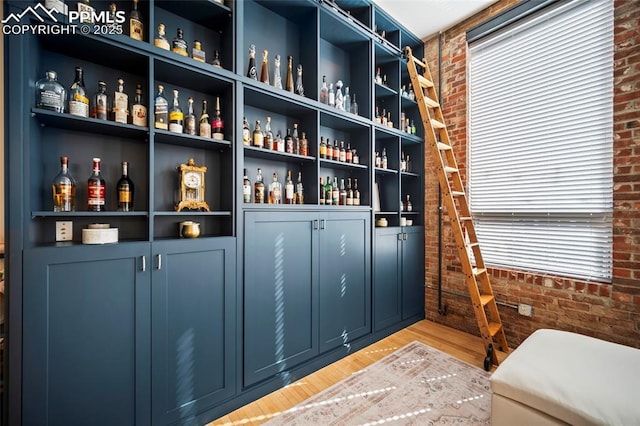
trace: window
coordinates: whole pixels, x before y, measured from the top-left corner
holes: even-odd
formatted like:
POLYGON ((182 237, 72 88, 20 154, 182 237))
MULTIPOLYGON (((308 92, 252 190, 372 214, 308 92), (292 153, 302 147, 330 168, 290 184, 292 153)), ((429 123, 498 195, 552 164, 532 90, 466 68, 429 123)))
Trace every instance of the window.
POLYGON ((581 1, 563 1, 469 44, 469 201, 486 265, 607 282, 611 282, 612 268, 613 109, 613 0, 581 1))

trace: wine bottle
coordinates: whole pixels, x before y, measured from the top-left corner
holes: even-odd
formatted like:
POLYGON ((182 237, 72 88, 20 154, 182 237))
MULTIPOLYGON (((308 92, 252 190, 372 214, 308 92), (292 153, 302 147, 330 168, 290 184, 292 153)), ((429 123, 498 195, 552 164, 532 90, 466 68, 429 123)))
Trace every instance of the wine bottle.
POLYGON ((75 77, 68 93, 69 98, 68 101, 68 110, 70 114, 83 117, 89 117, 89 100, 86 95, 86 91, 83 79, 83 69, 80 67, 75 67, 75 77))
POLYGON ((285 183, 285 204, 294 204, 295 192, 295 188, 291 175, 291 171, 289 170, 287 174, 287 177, 285 183))
POLYGON ((251 183, 248 177, 247 171, 246 167, 244 170, 243 181, 242 196, 243 194, 243 203, 250 203, 251 201, 251 183))
POLYGON ((121 165, 122 165, 122 175, 117 184, 118 211, 128 212, 134 210, 134 185, 132 181, 129 177, 128 170, 128 162, 124 161, 121 165))
POLYGON ((212 121, 212 138, 218 140, 224 140, 224 122, 221 116, 220 103, 220 98, 216 97, 215 115, 212 121))
POLYGON ((209 122, 209 118, 207 100, 203 100, 202 107, 202 111, 201 115, 199 119, 199 130, 198 134, 202 137, 211 138, 212 136, 212 127, 209 122))

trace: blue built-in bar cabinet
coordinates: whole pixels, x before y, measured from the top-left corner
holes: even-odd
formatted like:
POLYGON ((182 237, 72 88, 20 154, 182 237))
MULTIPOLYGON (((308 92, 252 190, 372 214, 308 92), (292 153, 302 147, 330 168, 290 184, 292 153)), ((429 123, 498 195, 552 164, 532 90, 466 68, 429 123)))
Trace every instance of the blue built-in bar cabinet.
MULTIPOLYGON (((9 307, 5 330, 5 389, 9 425, 162 425, 206 423, 380 339, 424 317, 424 145, 417 104, 402 93, 410 86, 402 49, 409 45, 417 57, 423 55, 423 43, 376 5, 366 0, 202 0, 180 1, 140 0, 138 6, 144 25, 143 41, 105 31, 71 34, 5 34, 5 124, 7 193, 7 294, 9 307), (77 65, 83 68, 87 92, 91 97, 102 79, 111 95, 122 77, 130 102, 139 83, 150 115, 148 128, 35 108, 35 83, 52 69, 68 91, 77 65), (178 89, 184 111, 192 96, 197 118, 204 99, 212 115, 219 97, 224 129, 223 140, 180 134, 154 128, 153 107, 159 83, 171 105, 173 89, 178 89), (268 186, 275 172, 282 183, 290 170, 295 183, 301 172, 305 204, 257 204, 243 200, 244 169, 253 186, 259 167, 268 186), (307 152, 282 152, 243 144, 243 120, 246 116, 252 133, 258 119, 263 129, 269 116, 273 133, 285 136, 295 123, 308 141, 307 152), (180 185, 177 167, 191 158, 207 169, 203 184, 210 211, 175 211, 180 185), (70 172, 78 180, 75 212, 54 213, 51 189, 61 156, 69 156, 70 172), (360 206, 322 205, 319 179, 358 180, 360 206), (92 171, 92 157, 100 157, 107 186, 106 212, 86 212, 86 181, 92 171), (208 59, 203 63, 153 45, 159 23, 164 24, 170 44, 180 27, 191 51, 194 39, 200 41, 208 59), (357 115, 320 102, 323 75, 329 85, 341 80, 359 106, 357 115), (304 94, 273 87, 275 54, 280 56, 282 83, 286 88, 287 58, 292 56, 295 83, 297 65, 302 64, 304 94), (125 160, 135 187, 134 211, 117 212, 115 190, 125 160), (358 152, 359 164, 320 157, 320 139, 343 141, 358 152), (83 229, 96 222, 118 229, 118 243, 82 244, 83 229), (268 51, 271 85, 247 77, 250 45, 255 45, 258 78, 264 49, 268 51), (199 238, 180 238, 179 222, 200 222, 199 238), (72 223, 71 240, 57 242, 55 229, 60 222, 72 223), (418 126, 413 135, 400 127, 402 117, 418 126), (376 122, 376 112, 384 110, 391 124, 376 122), (387 156, 386 167, 375 164, 376 152, 387 156), (211 65, 216 50, 222 67, 211 65), (379 68, 385 84, 374 79, 379 68), (407 195, 414 208, 406 211, 407 195)), ((65 25, 68 18, 59 12, 46 16, 36 1, 4 1, 5 18, 13 13, 24 24, 65 25)), ((118 10, 130 12, 133 1, 115 1, 118 10)), ((109 1, 89 2, 98 11, 108 11, 109 1)), ((76 11, 77 1, 64 1, 68 8, 76 11)))

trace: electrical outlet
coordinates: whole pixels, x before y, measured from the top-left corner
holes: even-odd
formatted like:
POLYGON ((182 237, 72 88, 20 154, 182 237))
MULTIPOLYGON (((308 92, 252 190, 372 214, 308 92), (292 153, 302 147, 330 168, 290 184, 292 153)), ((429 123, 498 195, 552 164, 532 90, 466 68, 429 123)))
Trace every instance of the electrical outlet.
POLYGON ((530 317, 532 317, 532 305, 524 304, 520 303, 518 306, 518 313, 523 316, 530 317))
POLYGON ((73 237, 73 226, 71 221, 56 221, 56 241, 71 241, 73 237))

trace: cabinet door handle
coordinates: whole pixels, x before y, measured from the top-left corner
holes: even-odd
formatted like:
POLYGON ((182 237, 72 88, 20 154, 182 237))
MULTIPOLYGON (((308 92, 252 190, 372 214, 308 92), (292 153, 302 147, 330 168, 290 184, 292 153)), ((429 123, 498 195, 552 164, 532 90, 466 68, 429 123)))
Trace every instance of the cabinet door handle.
POLYGON ((321 219, 320 222, 320 229, 322 230, 326 229, 325 223, 325 219, 321 219))
POLYGON ((403 233, 403 240, 406 240, 404 241, 408 240, 408 235, 407 233, 403 233))
POLYGON ((146 256, 142 255, 144 256, 141 256, 142 270, 142 272, 145 272, 146 270, 146 256))
POLYGON ((397 233, 398 240, 402 241, 404 239, 403 234, 404 233, 399 233, 398 235, 397 233))
POLYGON ((319 222, 317 219, 313 221, 313 229, 315 230, 319 229, 319 222))
POLYGON ((161 254, 158 254, 157 257, 158 262, 157 265, 157 269, 160 270, 161 270, 162 266, 162 259, 161 254))

